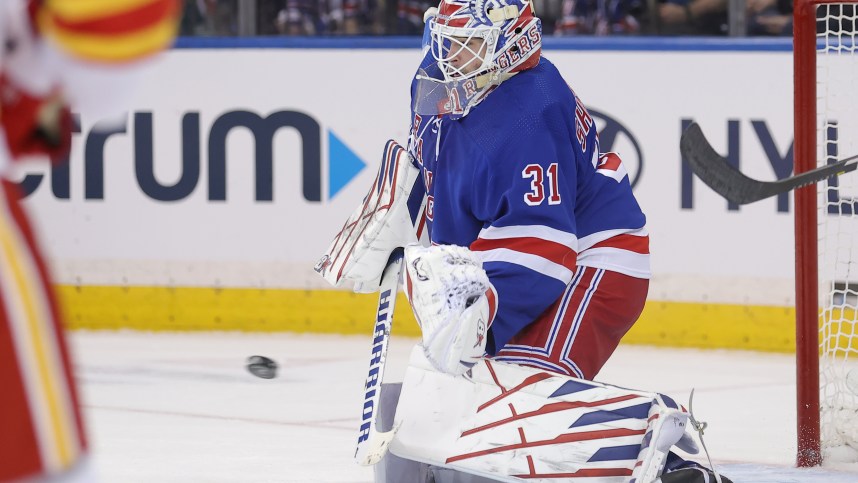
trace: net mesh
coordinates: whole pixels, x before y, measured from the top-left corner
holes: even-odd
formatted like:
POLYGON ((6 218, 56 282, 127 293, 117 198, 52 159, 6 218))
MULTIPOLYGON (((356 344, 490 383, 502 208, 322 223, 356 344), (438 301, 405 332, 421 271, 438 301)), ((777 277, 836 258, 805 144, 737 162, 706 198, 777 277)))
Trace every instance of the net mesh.
MULTIPOLYGON (((820 345, 820 418, 822 451, 826 461, 858 460, 858 316, 858 198, 858 173, 853 172, 818 184, 819 283, 821 310, 820 345)), ((824 4, 817 7, 817 157, 820 165, 858 154, 858 36, 855 4, 824 4)))

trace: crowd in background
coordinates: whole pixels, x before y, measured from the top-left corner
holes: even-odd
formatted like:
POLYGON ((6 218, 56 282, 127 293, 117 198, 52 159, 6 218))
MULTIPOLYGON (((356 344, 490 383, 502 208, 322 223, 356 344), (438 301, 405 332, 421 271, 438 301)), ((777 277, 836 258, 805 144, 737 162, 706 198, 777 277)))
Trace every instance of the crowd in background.
MULTIPOLYGON (((535 11, 543 19, 543 34, 556 36, 589 35, 728 35, 728 0, 534 0, 535 11)), ((423 11, 439 2, 419 0, 256 0, 255 35, 420 35, 423 27, 423 11)), ((199 35, 229 36, 240 34, 237 24, 239 0, 186 0, 181 35, 199 35)), ((764 36, 792 36, 792 0, 746 0, 745 22, 747 35, 764 36)))

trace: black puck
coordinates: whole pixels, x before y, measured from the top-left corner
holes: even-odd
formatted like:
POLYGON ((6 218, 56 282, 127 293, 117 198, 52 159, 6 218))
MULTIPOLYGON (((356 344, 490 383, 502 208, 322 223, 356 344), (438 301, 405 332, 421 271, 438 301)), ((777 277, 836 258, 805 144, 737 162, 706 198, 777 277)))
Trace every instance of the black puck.
POLYGON ((269 358, 263 356, 255 355, 247 358, 247 368, 250 373, 258 377, 265 379, 272 379, 276 376, 277 370, 277 366, 276 362, 269 358))

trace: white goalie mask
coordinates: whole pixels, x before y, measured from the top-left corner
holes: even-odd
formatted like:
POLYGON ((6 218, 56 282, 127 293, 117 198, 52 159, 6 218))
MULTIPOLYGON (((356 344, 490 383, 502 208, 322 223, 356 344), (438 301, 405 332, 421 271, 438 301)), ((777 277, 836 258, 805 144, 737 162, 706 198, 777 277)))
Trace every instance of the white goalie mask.
POLYGON ((531 0, 443 0, 438 9, 431 9, 426 14, 431 39, 429 45, 431 57, 418 73, 414 104, 415 113, 426 115, 449 114, 455 117, 463 117, 495 87, 516 73, 538 65, 541 49, 541 20, 535 17, 531 0))

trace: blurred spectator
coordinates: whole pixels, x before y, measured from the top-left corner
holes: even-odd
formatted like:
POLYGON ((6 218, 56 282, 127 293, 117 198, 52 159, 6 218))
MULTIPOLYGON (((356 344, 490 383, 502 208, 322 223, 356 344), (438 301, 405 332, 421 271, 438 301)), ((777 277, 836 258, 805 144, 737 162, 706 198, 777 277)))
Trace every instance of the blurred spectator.
POLYGON ((183 10, 180 26, 180 35, 185 36, 190 36, 203 35, 205 26, 205 15, 206 7, 203 0, 185 0, 183 10))
POLYGON ((793 4, 792 0, 747 0, 747 34, 752 36, 773 35, 780 35, 791 36, 793 23, 793 4))
POLYGON ((555 27, 562 15, 562 6, 565 0, 533 0, 533 6, 536 14, 542 21, 542 30, 544 36, 553 35, 555 27))
POLYGON ((279 11, 276 20, 276 26, 279 33, 286 35, 314 35, 324 28, 324 26, 319 14, 318 3, 310 0, 284 0, 282 8, 279 11))
POLYGON ((275 20, 278 33, 289 35, 332 35, 341 34, 350 35, 382 33, 378 16, 377 0, 284 0, 275 20))
POLYGON ((667 35, 726 35, 728 31, 728 0, 665 0, 658 7, 658 19, 659 25, 657 33, 667 35))
POLYGON ((562 13, 555 26, 553 35, 574 35, 578 34, 601 35, 636 34, 640 32, 640 26, 639 17, 645 9, 644 0, 564 0, 562 6, 562 13))
MULTIPOLYGON (((640 34, 673 35, 726 35, 728 31, 728 0, 533 0, 535 11, 542 20, 544 35, 617 35, 640 34)), ((424 26, 423 15, 428 8, 436 6, 439 0, 247 0, 256 2, 256 35, 421 35, 424 26)), ((184 12, 181 25, 181 35, 190 36, 218 35, 225 36, 237 35, 239 2, 246 0, 184 0, 184 12)), ((747 0, 747 35, 777 35, 788 36, 792 34, 792 0, 747 0)), ((833 28, 844 30, 855 22, 855 6, 828 5, 820 7, 818 29, 833 28)))
POLYGON ((345 0, 335 1, 331 0, 327 3, 332 6, 331 13, 336 26, 341 27, 333 32, 351 35, 361 34, 365 35, 370 34, 382 34, 382 30, 379 16, 381 11, 378 4, 379 0, 345 0))
POLYGON ((437 6, 438 2, 429 0, 396 0, 397 7, 396 11, 397 19, 395 35, 421 35, 423 31, 424 27, 423 15, 429 7, 437 6))
POLYGON ((180 29, 180 35, 195 35, 199 36, 212 35, 222 36, 231 35, 236 35, 237 0, 185 0, 180 29))
POLYGON ((277 18, 284 5, 283 0, 257 0, 256 11, 256 35, 263 36, 269 36, 281 34, 278 28, 277 18))
POLYGON ((237 35, 237 13, 238 11, 237 0, 202 0, 206 5, 206 32, 208 35, 223 36, 232 36, 237 35))

